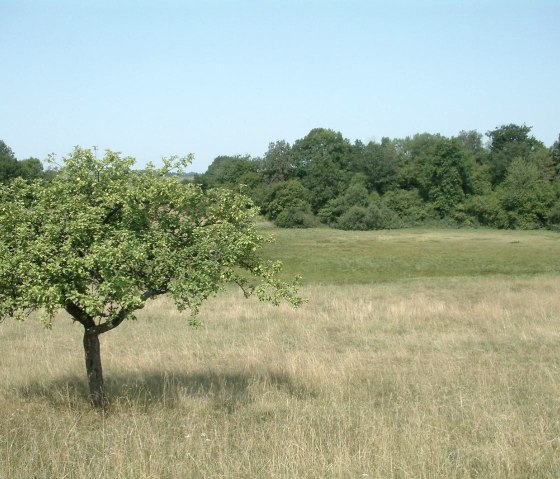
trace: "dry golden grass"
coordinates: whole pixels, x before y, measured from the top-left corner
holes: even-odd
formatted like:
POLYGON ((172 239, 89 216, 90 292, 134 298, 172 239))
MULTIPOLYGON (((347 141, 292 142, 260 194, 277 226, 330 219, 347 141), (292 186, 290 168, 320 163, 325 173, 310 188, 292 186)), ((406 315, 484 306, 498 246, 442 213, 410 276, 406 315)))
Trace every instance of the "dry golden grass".
POLYGON ((275 308, 228 293, 209 302, 202 311, 205 328, 194 332, 164 299, 155 301, 143 312, 137 324, 127 323, 102 338, 102 351, 111 404, 106 412, 93 412, 86 403, 80 328, 61 315, 50 332, 33 323, 5 322, 0 328, 0 409, 0 479, 95 478, 438 478, 558 478, 560 472, 560 276, 545 275, 519 279, 495 278, 429 279, 356 286, 306 286, 304 293, 311 301, 301 309, 275 308))

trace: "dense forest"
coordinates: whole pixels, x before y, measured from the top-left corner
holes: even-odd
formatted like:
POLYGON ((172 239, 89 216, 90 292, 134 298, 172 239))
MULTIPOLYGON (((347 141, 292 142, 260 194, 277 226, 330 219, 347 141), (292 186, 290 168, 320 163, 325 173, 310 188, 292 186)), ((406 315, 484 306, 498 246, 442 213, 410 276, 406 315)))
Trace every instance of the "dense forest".
POLYGON ((261 159, 248 156, 218 156, 205 172, 193 179, 204 188, 223 187, 241 189, 253 199, 265 217, 281 227, 311 227, 322 223, 335 228, 354 230, 386 229, 422 225, 460 225, 527 229, 560 228, 560 138, 549 148, 531 134, 531 126, 510 124, 501 126, 483 135, 476 131, 462 131, 455 137, 424 133, 401 139, 382 138, 380 142, 349 141, 339 132, 327 129, 314 129, 291 145, 285 141, 272 142, 261 159))
MULTIPOLYGON (((451 138, 436 134, 423 133, 401 139, 382 138, 380 142, 352 142, 334 130, 318 128, 291 144, 283 140, 270 143, 262 158, 238 155, 217 157, 204 174, 196 174, 192 180, 205 189, 219 187, 240 190, 252 198, 264 217, 281 227, 311 227, 323 224, 336 228, 350 230, 365 230, 398 228, 421 225, 484 226, 515 229, 560 228, 560 138, 549 148, 531 134, 531 126, 510 124, 500 126, 484 135, 476 131, 463 131, 451 138)), ((18 161, 11 149, 0 139, 0 184, 18 176, 29 179, 52 176, 54 171, 44 171, 41 163, 36 157, 18 161)))

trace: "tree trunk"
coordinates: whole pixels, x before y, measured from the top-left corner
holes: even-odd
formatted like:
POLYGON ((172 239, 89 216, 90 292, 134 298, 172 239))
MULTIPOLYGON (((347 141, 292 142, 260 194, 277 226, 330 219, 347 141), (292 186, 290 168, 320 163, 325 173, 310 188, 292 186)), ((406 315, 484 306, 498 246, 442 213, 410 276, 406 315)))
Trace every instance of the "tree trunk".
POLYGON ((89 388, 89 398, 93 406, 97 408, 103 407, 106 403, 106 399, 103 378, 101 360, 99 335, 92 332, 86 329, 83 340, 85 355, 86 368, 89 388))

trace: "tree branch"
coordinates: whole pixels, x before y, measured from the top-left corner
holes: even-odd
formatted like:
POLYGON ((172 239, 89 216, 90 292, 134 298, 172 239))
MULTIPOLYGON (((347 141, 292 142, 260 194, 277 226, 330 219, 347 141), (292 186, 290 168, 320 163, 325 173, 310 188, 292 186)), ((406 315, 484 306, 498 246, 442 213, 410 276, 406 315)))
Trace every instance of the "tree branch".
MULTIPOLYGON (((144 307, 142 306, 138 308, 123 308, 119 311, 117 315, 110 320, 96 326, 95 327, 96 334, 102 334, 113 329, 117 327, 134 311, 138 309, 142 309, 144 307)), ((142 294, 140 298, 143 303, 147 300, 151 298, 159 295, 164 294, 168 291, 167 285, 159 289, 149 289, 142 294)))
POLYGON ((250 285, 245 281, 237 279, 233 281, 239 286, 243 293, 245 298, 249 298, 253 293, 255 288, 254 286, 250 285))
POLYGON ((108 212, 103 221, 103 224, 107 224, 111 219, 111 218, 123 209, 124 205, 119 203, 113 209, 108 212))
POLYGON ((85 329, 88 330, 96 327, 96 325, 93 317, 87 314, 82 308, 72 301, 68 300, 64 305, 64 309, 77 321, 84 326, 85 329))

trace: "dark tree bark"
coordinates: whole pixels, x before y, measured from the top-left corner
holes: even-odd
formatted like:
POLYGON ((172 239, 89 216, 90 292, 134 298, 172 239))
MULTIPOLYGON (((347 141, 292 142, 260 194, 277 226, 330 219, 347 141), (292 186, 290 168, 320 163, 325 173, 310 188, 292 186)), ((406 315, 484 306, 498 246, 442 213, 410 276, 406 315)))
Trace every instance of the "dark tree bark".
MULTIPOLYGON (((111 330, 117 327, 131 314, 132 310, 123 308, 116 315, 97 325, 94 318, 86 313, 85 309, 78 304, 70 300, 65 303, 65 309, 74 319, 84 326, 84 333, 83 342, 89 391, 89 398, 92 405, 97 408, 101 408, 106 405, 107 399, 104 384, 101 359, 99 335, 111 330)), ((167 283, 159 289, 149 289, 142 294, 140 298, 143 302, 153 297, 167 292, 167 283)), ((140 309, 144 306, 142 306, 136 309, 140 309)))
POLYGON ((106 398, 102 370, 99 335, 95 332, 86 329, 84 333, 83 344, 84 345, 86 369, 87 373, 89 390, 89 399, 94 407, 100 408, 106 405, 106 398))

